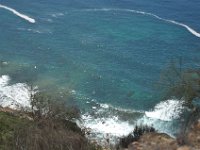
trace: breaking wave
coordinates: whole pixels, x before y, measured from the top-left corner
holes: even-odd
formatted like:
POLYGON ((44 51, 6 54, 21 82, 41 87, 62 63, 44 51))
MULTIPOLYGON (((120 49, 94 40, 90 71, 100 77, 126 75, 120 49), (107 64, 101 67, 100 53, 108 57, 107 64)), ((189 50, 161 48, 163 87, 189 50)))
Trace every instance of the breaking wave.
POLYGON ((0 3, 0 8, 6 9, 7 10, 20 17, 21 18, 26 20, 31 23, 35 23, 36 22, 35 19, 32 18, 26 15, 21 13, 14 9, 6 6, 5 5, 1 5, 0 3))
POLYGON ((159 103, 150 111, 139 111, 130 109, 126 109, 115 107, 109 104, 103 104, 99 103, 94 100, 86 101, 86 104, 89 105, 92 110, 91 112, 87 112, 82 114, 80 123, 78 121, 79 127, 86 128, 89 132, 88 138, 93 139, 96 141, 105 141, 108 137, 112 141, 116 141, 119 137, 126 136, 134 130, 135 125, 141 125, 139 124, 153 126, 157 131, 166 133, 172 136, 176 134, 179 128, 176 124, 182 113, 184 109, 183 101, 174 99, 163 101, 159 103))
POLYGON ((192 34, 197 37, 200 38, 200 33, 194 30, 194 29, 187 25, 183 23, 168 19, 166 19, 152 13, 141 11, 129 9, 123 9, 107 8, 104 8, 100 9, 85 9, 81 11, 87 11, 89 12, 94 11, 92 12, 97 11, 105 11, 103 12, 114 11, 129 12, 139 14, 150 16, 151 16, 157 19, 173 24, 180 26, 186 29, 192 34))
MULTIPOLYGON (((140 111, 132 109, 126 109, 118 107, 115 107, 109 104, 105 104, 99 103, 93 99, 90 100, 88 98, 86 102, 85 100, 85 105, 88 105, 91 109, 86 111, 81 114, 81 119, 76 121, 80 127, 89 131, 88 138, 94 139, 98 142, 105 142, 107 138, 113 143, 121 137, 127 135, 133 131, 135 126, 140 124, 152 126, 160 132, 164 132, 173 136, 176 133, 178 126, 174 125, 174 121, 179 120, 180 116, 184 109, 183 101, 174 99, 163 101, 159 103, 150 111, 140 111)), ((23 83, 10 84, 10 77, 7 75, 2 75, 0 78, 0 106, 4 107, 8 107, 14 109, 21 109, 21 108, 29 110, 30 108, 30 97, 32 92, 30 87, 27 84, 23 83)), ((70 92, 73 94, 78 94, 74 89, 70 92)))
POLYGON ((158 103, 155 107, 153 111, 145 112, 145 115, 150 118, 161 119, 159 120, 167 121, 171 121, 175 119, 178 119, 184 108, 183 105, 183 101, 177 100, 175 100, 171 99, 173 100, 168 100, 158 103))
POLYGON ((31 109, 30 104, 30 100, 31 92, 32 92, 30 88, 27 84, 23 83, 18 83, 11 85, 9 85, 10 79, 10 77, 6 75, 2 75, 0 78, 0 106, 5 107, 9 107, 9 108, 18 110, 23 109, 27 109, 27 111, 30 107, 31 109))
POLYGON ((163 101, 157 104, 152 110, 153 111, 146 111, 144 115, 144 116, 137 120, 137 123, 140 124, 144 124, 149 126, 153 126, 157 131, 166 133, 172 136, 176 135, 176 134, 180 129, 179 123, 181 120, 181 115, 184 111, 183 101, 181 100, 175 99, 171 99, 169 100, 163 101))
POLYGON ((117 116, 107 117, 97 118, 93 116, 88 114, 83 114, 85 115, 82 115, 83 124, 81 125, 88 129, 91 133, 91 135, 94 134, 96 135, 93 135, 102 138, 104 138, 109 136, 110 137, 121 137, 129 134, 134 129, 134 125, 131 125, 128 121, 124 121, 124 122, 120 120, 117 116))
POLYGON ((81 116, 81 120, 77 122, 80 127, 87 130, 89 133, 87 138, 92 139, 102 144, 106 143, 106 139, 110 139, 110 143, 115 143, 119 138, 120 137, 128 135, 134 128, 134 124, 132 124, 129 119, 124 119, 121 117, 125 114, 130 113, 131 116, 134 112, 135 111, 130 112, 125 109, 120 109, 122 111, 119 111, 119 108, 116 108, 112 106, 107 104, 103 104, 95 103, 94 101, 90 102, 86 102, 89 106, 92 102, 93 104, 91 105, 92 111, 84 113, 81 116))

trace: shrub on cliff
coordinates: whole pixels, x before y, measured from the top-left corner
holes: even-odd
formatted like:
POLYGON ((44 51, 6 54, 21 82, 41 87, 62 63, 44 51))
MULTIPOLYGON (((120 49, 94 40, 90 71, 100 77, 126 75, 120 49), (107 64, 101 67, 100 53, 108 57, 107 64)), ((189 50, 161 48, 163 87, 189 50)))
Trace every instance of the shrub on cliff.
POLYGON ((101 148, 91 143, 85 138, 83 131, 73 122, 73 118, 74 119, 79 117, 79 112, 76 108, 71 105, 69 105, 61 98, 44 93, 38 93, 32 96, 31 104, 32 106, 32 112, 23 112, 23 114, 27 115, 27 118, 22 120, 19 115, 9 114, 9 116, 7 112, 7 117, 15 121, 7 122, 7 118, 1 119, 0 117, 0 136, 1 134, 0 148, 4 149, 27 150, 96 150, 101 148), (33 118, 28 121, 29 114, 33 118), (4 140, 2 144, 2 139, 4 140))
POLYGON ((88 141, 80 131, 81 130, 77 131, 78 128, 75 124, 73 124, 73 128, 68 128, 67 124, 64 122, 60 122, 57 120, 45 119, 41 119, 38 121, 34 121, 31 125, 27 126, 23 126, 18 128, 15 131, 14 137, 15 147, 16 150, 25 150, 23 149, 30 150, 91 150, 95 147, 94 146, 88 142, 88 141), (73 130, 74 127, 77 128, 76 130, 73 130))
POLYGON ((22 126, 29 126, 30 120, 25 119, 11 113, 0 111, 0 150, 7 150, 14 149, 14 133, 16 128, 22 126))
POLYGON ((189 107, 190 108, 194 108, 195 106, 193 102, 196 99, 200 99, 200 69, 197 68, 193 69, 183 69, 182 65, 182 61, 180 58, 179 63, 179 65, 177 62, 173 61, 162 71, 161 76, 159 83, 159 87, 160 89, 164 89, 165 93, 164 99, 169 99, 167 98, 175 97, 177 98, 185 101, 185 106, 189 107))
POLYGON ((200 117, 200 105, 197 104, 200 104, 200 68, 195 68, 189 69, 185 67, 183 67, 182 63, 182 59, 180 59, 179 62, 172 61, 167 67, 168 68, 164 69, 161 75, 161 78, 159 82, 160 87, 159 88, 164 90, 165 93, 163 98, 165 99, 174 98, 184 101, 184 106, 188 108, 189 108, 186 114, 184 114, 184 121, 182 125, 180 136, 179 138, 183 140, 187 129, 189 127, 200 117))
POLYGON ((50 94, 46 92, 39 92, 31 96, 31 112, 34 119, 46 118, 50 119, 69 120, 76 119, 74 118, 79 118, 79 111, 75 106, 75 105, 70 104, 73 99, 73 98, 67 91, 64 95, 59 96, 58 94, 52 93, 50 94))
POLYGON ((140 125, 141 126, 137 126, 136 124, 135 128, 132 133, 131 133, 127 136, 120 139, 119 143, 119 147, 126 148, 127 148, 129 144, 135 141, 139 140, 139 139, 143 134, 151 132, 155 132, 155 129, 153 127, 140 125))
POLYGON ((56 96, 51 93, 51 94, 44 92, 39 92, 32 96, 31 102, 32 110, 31 114, 32 114, 34 121, 30 126, 21 127, 16 130, 14 138, 15 142, 16 149, 19 150, 25 149, 28 150, 82 150, 95 150, 98 148, 89 142, 84 136, 84 134, 78 126, 72 120, 79 118, 79 110, 73 105, 69 105, 69 99, 71 100, 73 99, 69 93, 66 93, 65 96, 56 96))

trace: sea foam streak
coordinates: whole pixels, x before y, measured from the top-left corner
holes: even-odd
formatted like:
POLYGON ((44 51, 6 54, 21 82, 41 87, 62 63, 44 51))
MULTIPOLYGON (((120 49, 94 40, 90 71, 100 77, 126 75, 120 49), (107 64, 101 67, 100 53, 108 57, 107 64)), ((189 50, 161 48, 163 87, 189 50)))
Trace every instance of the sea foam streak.
POLYGON ((187 25, 173 20, 167 19, 160 17, 157 15, 150 13, 142 11, 140 11, 129 9, 121 9, 107 8, 104 8, 100 9, 86 9, 83 11, 115 11, 130 12, 144 15, 151 16, 160 20, 170 23, 180 26, 186 29, 192 34, 197 37, 200 38, 200 33, 196 31, 187 25))
POLYGON ((16 15, 26 20, 31 23, 35 23, 36 22, 35 19, 31 18, 28 16, 19 12, 12 8, 8 7, 4 5, 1 5, 0 3, 0 8, 6 9, 6 10, 10 11, 16 15))

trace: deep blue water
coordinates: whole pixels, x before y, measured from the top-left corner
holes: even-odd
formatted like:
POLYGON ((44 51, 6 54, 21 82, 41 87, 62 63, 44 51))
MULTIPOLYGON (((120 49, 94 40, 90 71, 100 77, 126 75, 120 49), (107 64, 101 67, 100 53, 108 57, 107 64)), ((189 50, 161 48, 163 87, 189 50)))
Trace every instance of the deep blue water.
POLYGON ((158 19, 152 16, 126 11, 129 10, 135 10, 152 13, 166 19, 174 20, 189 26, 197 32, 200 32, 200 0, 178 0, 174 1, 170 0, 151 0, 78 0, 22 0, 18 1, 6 0, 0 0, 0 4, 11 7, 24 14, 35 19, 36 23, 32 24, 8 11, 0 8, 0 60, 6 61, 11 63, 13 67, 7 68, 1 68, 0 74, 9 74, 15 82, 25 82, 30 80, 41 88, 50 89, 66 89, 75 90, 79 97, 79 103, 83 104, 88 100, 94 99, 99 103, 105 103, 126 109, 131 109, 145 111, 150 109, 161 100, 158 95, 160 91, 154 87, 159 78, 161 70, 173 59, 177 59, 182 58, 185 67, 198 67, 199 63, 200 49, 200 39, 181 26, 158 19))

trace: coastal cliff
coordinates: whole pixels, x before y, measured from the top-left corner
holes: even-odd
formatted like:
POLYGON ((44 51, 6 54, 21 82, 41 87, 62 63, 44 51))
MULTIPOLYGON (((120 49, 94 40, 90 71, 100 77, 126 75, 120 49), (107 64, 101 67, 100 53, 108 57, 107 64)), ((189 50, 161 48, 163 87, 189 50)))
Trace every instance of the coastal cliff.
POLYGON ((128 147, 123 149, 124 150, 166 150, 199 150, 200 148, 200 120, 196 120, 189 128, 188 126, 188 130, 184 135, 180 135, 176 138, 173 138, 166 134, 162 133, 146 133, 142 135, 139 139, 139 140, 133 142, 128 145, 128 147))
MULTIPOLYGON (((66 135, 72 139, 67 141, 64 144, 72 145, 72 150, 79 150, 82 146, 82 149, 86 148, 88 150, 145 150, 200 150, 200 120, 198 119, 191 124, 188 128, 184 135, 181 135, 176 138, 173 138, 168 135, 164 133, 158 133, 155 131, 143 134, 135 141, 128 144, 127 148, 120 147, 120 145, 116 146, 112 146, 112 148, 108 146, 102 146, 95 145, 95 143, 93 140, 93 144, 90 143, 85 139, 84 134, 75 124, 69 122, 65 122, 66 128, 60 128, 56 125, 52 125, 56 127, 54 129, 53 127, 54 133, 59 133, 61 129, 64 130, 62 131, 70 134, 66 135)), ((27 131, 21 128, 26 128, 27 125, 32 127, 38 125, 30 115, 24 112, 21 112, 7 108, 2 108, 1 106, 0 111, 0 139, 1 137, 0 147, 2 150, 6 150, 12 148, 13 144, 13 140, 17 137, 15 137, 17 132, 19 138, 25 135, 15 131, 19 129, 25 131, 27 131)), ((34 135, 34 131, 29 130, 29 136, 34 135)), ((52 137, 53 142, 60 140, 55 138, 57 137, 52 137)), ((64 150, 68 150, 68 147, 63 147, 64 150)), ((49 121, 41 121, 46 123, 49 124, 49 121)), ((59 138, 59 134, 54 134, 58 136, 59 138)), ((45 130, 49 130, 46 128, 45 126, 45 130)), ((40 126, 38 130, 39 133, 40 126)))

